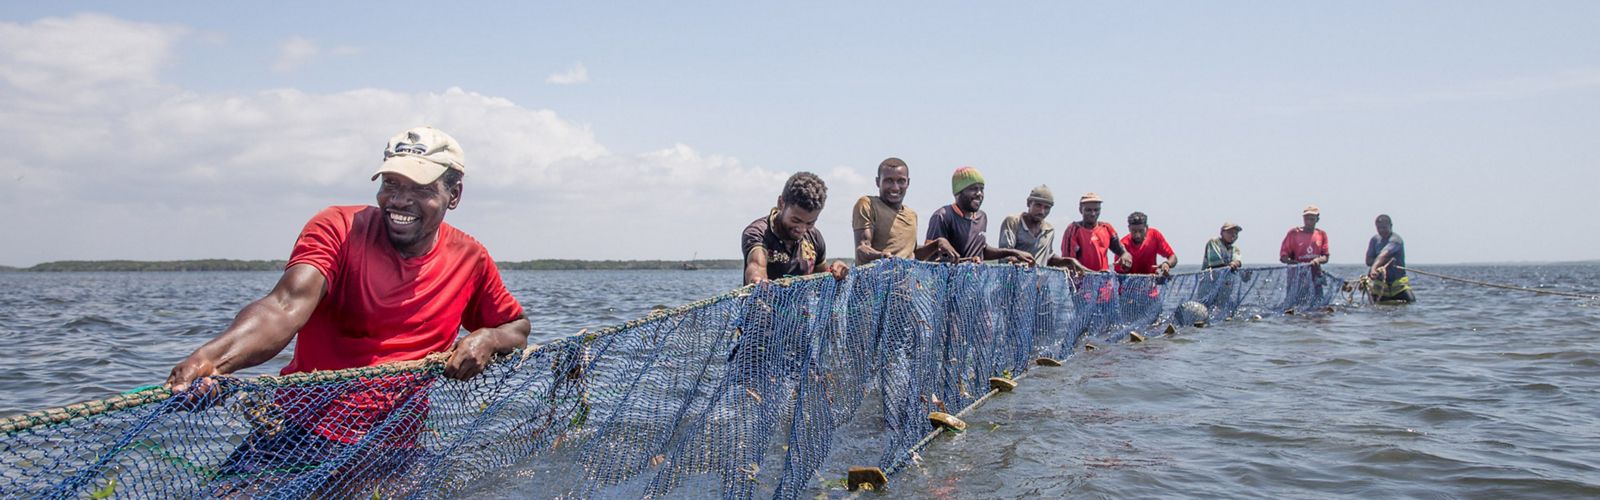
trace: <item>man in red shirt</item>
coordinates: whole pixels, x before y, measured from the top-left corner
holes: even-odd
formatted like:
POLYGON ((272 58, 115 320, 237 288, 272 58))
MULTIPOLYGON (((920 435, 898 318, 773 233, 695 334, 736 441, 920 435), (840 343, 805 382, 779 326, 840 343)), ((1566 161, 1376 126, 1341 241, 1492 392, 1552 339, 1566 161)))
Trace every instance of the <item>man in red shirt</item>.
POLYGON ((1130 257, 1130 265, 1123 265, 1120 261, 1115 267, 1116 272, 1124 274, 1156 274, 1167 275, 1177 264, 1177 257, 1162 233, 1157 229, 1148 227, 1146 214, 1139 212, 1133 212, 1128 219, 1129 234, 1123 237, 1120 241, 1130 257), (1158 255, 1166 259, 1158 265, 1155 260, 1158 255))
POLYGON ((1286 264, 1309 263, 1318 269, 1329 260, 1329 247, 1327 237, 1324 231, 1315 228, 1320 218, 1320 211, 1318 207, 1311 205, 1303 209, 1303 226, 1290 229, 1286 235, 1280 247, 1280 262, 1286 264))
POLYGON ((1061 258, 1071 260, 1092 272, 1107 272, 1110 268, 1110 262, 1107 258, 1108 251, 1117 256, 1117 265, 1131 265, 1131 259, 1122 245, 1112 224, 1098 221, 1103 201, 1096 193, 1091 192, 1081 196, 1079 208, 1082 219, 1069 225, 1063 237, 1061 258))
MULTIPOLYGON (((198 383, 204 390, 187 395, 199 404, 214 402, 215 385, 209 377, 228 374, 271 360, 293 339, 296 343, 293 358, 281 373, 333 370, 420 359, 432 353, 450 352, 442 373, 460 381, 479 375, 497 354, 525 345, 531 327, 519 303, 507 292, 494 262, 479 241, 443 221, 446 212, 458 206, 463 190, 464 163, 460 144, 438 129, 422 127, 405 131, 390 140, 384 152, 385 161, 371 179, 382 179, 374 206, 332 206, 315 215, 302 230, 281 278, 266 296, 245 306, 223 332, 172 368, 166 385, 177 394, 198 383)), ((386 427, 384 446, 413 449, 427 405, 425 378, 412 374, 357 378, 346 387, 282 388, 271 407, 281 413, 273 424, 256 429, 223 465, 222 472, 247 476, 262 473, 260 469, 317 465, 336 456, 370 432, 386 427)))

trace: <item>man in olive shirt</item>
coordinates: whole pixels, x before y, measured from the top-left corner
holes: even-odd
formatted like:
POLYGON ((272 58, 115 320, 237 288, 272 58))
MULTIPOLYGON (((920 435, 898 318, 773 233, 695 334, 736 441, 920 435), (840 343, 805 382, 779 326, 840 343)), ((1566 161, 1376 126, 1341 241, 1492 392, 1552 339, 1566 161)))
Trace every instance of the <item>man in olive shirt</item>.
POLYGON ((1027 210, 1018 214, 1009 216, 1002 222, 1001 233, 998 246, 1002 248, 1013 248, 1032 254, 1036 262, 1048 262, 1054 255, 1054 228, 1045 219, 1050 213, 1054 203, 1053 194, 1047 185, 1040 185, 1032 190, 1026 200, 1027 210))
POLYGON ((805 275, 826 271, 832 273, 836 279, 843 280, 848 273, 848 266, 836 260, 824 270, 825 245, 821 231, 814 227, 826 200, 826 187, 822 180, 810 172, 798 172, 787 180, 774 208, 767 215, 750 223, 742 233, 741 245, 745 260, 744 285, 783 277, 805 275))
POLYGON ((920 260, 953 261, 956 253, 945 239, 941 238, 917 246, 916 232, 918 220, 916 212, 902 204, 910 182, 908 165, 902 159, 890 157, 880 163, 875 181, 880 191, 879 196, 863 196, 857 202, 852 213, 852 227, 854 235, 856 262, 858 266, 884 257, 916 258, 920 260))

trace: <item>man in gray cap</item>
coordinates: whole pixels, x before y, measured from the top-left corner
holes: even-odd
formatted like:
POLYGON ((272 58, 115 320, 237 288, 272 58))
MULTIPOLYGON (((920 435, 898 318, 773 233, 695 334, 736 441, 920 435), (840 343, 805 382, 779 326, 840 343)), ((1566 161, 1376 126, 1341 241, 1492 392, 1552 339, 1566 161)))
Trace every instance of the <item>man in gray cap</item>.
POLYGON ((1016 249, 1032 254, 1035 262, 1044 263, 1054 256, 1054 228, 1045 219, 1049 215, 1054 204, 1053 194, 1046 184, 1033 188, 1026 200, 1028 210, 1006 217, 1002 223, 998 247, 1016 249))

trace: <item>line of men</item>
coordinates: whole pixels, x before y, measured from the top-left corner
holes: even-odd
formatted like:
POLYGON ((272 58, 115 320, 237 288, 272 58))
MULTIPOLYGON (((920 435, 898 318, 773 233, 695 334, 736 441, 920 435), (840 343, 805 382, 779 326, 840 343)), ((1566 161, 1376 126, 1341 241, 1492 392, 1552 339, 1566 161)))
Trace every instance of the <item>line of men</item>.
MULTIPOLYGON (((988 218, 982 208, 986 180, 977 168, 966 166, 955 169, 950 180, 954 202, 934 210, 923 238, 917 239, 918 214, 903 203, 910 184, 909 165, 893 156, 880 162, 875 179, 880 194, 858 198, 851 215, 857 265, 892 257, 941 262, 980 262, 988 260, 1066 268, 1077 273, 1114 271, 1123 274, 1168 275, 1179 260, 1163 233, 1148 225, 1148 215, 1136 211, 1128 216, 1128 234, 1120 237, 1112 224, 1099 220, 1104 200, 1093 191, 1080 196, 1078 206, 1081 219, 1068 225, 1056 255, 1056 230, 1047 220, 1055 202, 1051 189, 1044 185, 1033 188, 1026 199, 1027 209, 1002 220, 998 246, 987 244, 988 218)), ((743 231, 744 284, 826 270, 842 281, 850 268, 838 259, 827 265, 823 236, 815 226, 826 200, 826 185, 814 173, 800 172, 790 177, 770 214, 751 223, 743 231)), ((1405 271, 1403 239, 1392 231, 1392 219, 1380 214, 1367 254, 1369 290, 1375 300, 1410 302, 1414 300, 1405 271)), ((1289 230, 1280 246, 1279 261, 1285 264, 1310 264, 1317 270, 1330 259, 1327 233, 1315 227, 1320 219, 1320 208, 1308 205, 1303 211, 1303 225, 1289 230)), ((1228 221, 1222 225, 1218 236, 1206 242, 1202 269, 1241 267, 1241 251, 1234 245, 1243 227, 1228 221)))
MULTIPOLYGON (((385 145, 382 163, 368 181, 379 181, 374 205, 331 206, 312 216, 299 235, 280 279, 265 296, 245 306, 225 329, 173 367, 166 382, 184 408, 199 409, 218 403, 225 389, 216 379, 268 361, 293 342, 296 348, 282 374, 364 367, 444 353, 443 376, 464 381, 479 375, 495 357, 526 345, 531 326, 520 303, 508 291, 488 250, 470 235, 443 221, 463 199, 466 164, 463 148, 453 137, 428 126, 401 131, 385 145)), ((1131 218, 1130 235, 1119 240, 1110 225, 1097 221, 1102 200, 1090 193, 1079 200, 1084 220, 1074 223, 1062 245, 1062 256, 1054 256, 1053 229, 1044 220, 1055 200, 1043 185, 1029 194, 1029 210, 1002 223, 1002 246, 986 245, 987 218, 982 211, 984 177, 975 169, 963 166, 951 178, 956 202, 934 212, 925 238, 917 242, 917 214, 902 203, 911 180, 906 162, 891 157, 878 167, 879 195, 859 199, 853 219, 858 264, 889 256, 944 262, 1000 259, 1029 264, 1038 262, 1085 271, 1105 271, 1107 251, 1115 251, 1120 272, 1139 273, 1168 272, 1178 262, 1159 231, 1147 227, 1143 213, 1131 218), (1157 265, 1154 254, 1168 259, 1157 265)), ((303 400, 279 402, 285 413, 280 424, 255 427, 218 468, 219 477, 245 478, 233 493, 263 492, 268 481, 295 477, 270 471, 315 469, 325 462, 349 460, 397 472, 422 449, 417 443, 426 409, 425 377, 403 374, 369 379, 364 386, 303 400), (414 409, 378 447, 362 445, 364 435, 391 422, 390 413, 399 408, 414 409)), ((789 178, 771 213, 747 226, 743 240, 746 282, 826 271, 843 280, 850 268, 838 260, 826 266, 824 241, 814 225, 826 201, 826 186, 817 176, 803 171, 789 178)), ((1380 216, 1368 252, 1369 273, 1390 292, 1408 295, 1403 245, 1388 216, 1380 216)), ((1327 262, 1327 237, 1314 227, 1319 213, 1311 206, 1301 236, 1292 231, 1281 253, 1286 262, 1327 262)), ((1239 268, 1238 225, 1224 224, 1220 237, 1208 242, 1204 266, 1239 268)), ((366 489, 364 484, 348 484, 323 496, 349 496, 366 489)))

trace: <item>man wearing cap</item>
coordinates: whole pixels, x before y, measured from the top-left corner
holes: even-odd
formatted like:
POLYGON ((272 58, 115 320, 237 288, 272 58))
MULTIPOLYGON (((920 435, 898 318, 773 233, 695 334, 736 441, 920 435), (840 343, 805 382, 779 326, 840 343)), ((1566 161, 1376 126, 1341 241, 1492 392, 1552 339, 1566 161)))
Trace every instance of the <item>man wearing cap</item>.
POLYGON ((988 259, 1006 259, 1029 264, 1033 264, 1033 255, 1024 251, 988 246, 986 239, 987 217, 980 209, 984 196, 984 180, 981 173, 974 167, 964 166, 955 170, 952 176, 952 189, 956 203, 941 207, 933 213, 925 239, 931 241, 943 238, 949 242, 963 261, 978 262, 988 259))
POLYGON ((957 254, 945 239, 931 240, 918 247, 916 235, 918 216, 916 212, 902 203, 909 186, 909 167, 902 159, 890 157, 879 164, 875 181, 880 191, 878 196, 862 196, 857 202, 852 212, 852 227, 854 234, 856 264, 861 265, 885 257, 915 258, 920 260, 953 261, 957 254))
POLYGON ((1415 302, 1415 297, 1411 289, 1405 267, 1405 257, 1404 242, 1400 235, 1392 231, 1392 219, 1387 214, 1380 214, 1375 221, 1376 235, 1370 240, 1366 255, 1366 263, 1369 267, 1368 276, 1368 292, 1374 301, 1389 302, 1415 302))
POLYGON ((826 250, 822 232, 814 227, 826 202, 827 187, 819 177, 809 172, 797 172, 787 180, 774 208, 766 216, 752 221, 742 232, 741 249, 745 259, 744 284, 748 285, 762 281, 790 276, 800 276, 827 271, 837 279, 844 280, 848 273, 848 266, 837 260, 825 268, 826 250))
POLYGON ((1115 267, 1116 272, 1124 274, 1156 274, 1167 275, 1177 264, 1177 257, 1162 233, 1157 229, 1148 227, 1146 214, 1136 211, 1128 217, 1129 234, 1121 238, 1120 243, 1128 251, 1130 264, 1124 265, 1119 261, 1115 267), (1155 263, 1158 256, 1165 258, 1160 264, 1155 263))
POLYGON ((1242 227, 1231 222, 1226 222, 1221 227, 1219 237, 1210 239, 1205 247, 1202 269, 1212 269, 1224 267, 1236 270, 1240 268, 1242 264, 1240 250, 1234 246, 1242 227))
POLYGON ((1308 263, 1319 269, 1321 265, 1327 263, 1329 259, 1329 246, 1326 233, 1315 227, 1320 218, 1320 211, 1318 207, 1311 205, 1303 209, 1303 226, 1290 229, 1286 235, 1280 247, 1280 262, 1285 264, 1308 263))
POLYGON ((1035 262, 1048 262, 1054 255, 1054 228, 1045 220, 1052 208, 1054 203, 1052 191, 1045 184, 1034 188, 1026 198, 1027 209, 1019 214, 1007 216, 1002 223, 998 247, 1016 249, 1032 254, 1035 262))
POLYGON ((1090 192, 1080 197, 1079 210, 1083 220, 1072 223, 1063 237, 1062 250, 1062 257, 1073 261, 1092 272, 1107 272, 1110 268, 1110 262, 1107 258, 1108 251, 1117 256, 1117 265, 1131 266, 1131 259, 1118 237, 1117 233, 1111 224, 1098 221, 1103 201, 1096 193, 1090 192))
MULTIPOLYGON (((207 377, 229 374, 270 360, 294 339, 297 347, 282 374, 343 369, 421 359, 432 353, 450 352, 442 373, 451 378, 465 380, 482 372, 494 356, 524 345, 531 328, 522 308, 506 289, 493 259, 478 241, 443 221, 447 211, 457 208, 463 194, 464 159, 460 145, 447 134, 429 127, 417 127, 393 137, 385 148, 383 164, 371 179, 381 179, 374 206, 331 206, 307 222, 275 287, 264 297, 245 306, 225 330, 171 369, 166 386, 179 393, 200 381, 206 394, 217 388, 207 377)), ((425 380, 414 374, 370 379, 354 390, 307 395, 303 392, 280 392, 278 405, 288 413, 284 429, 248 438, 222 468, 243 475, 259 468, 299 466, 273 461, 274 449, 286 446, 316 452, 292 453, 296 459, 314 464, 335 456, 368 433, 386 424, 385 445, 412 448, 422 417, 416 413, 390 419, 389 413, 399 407, 426 414, 425 380)))

